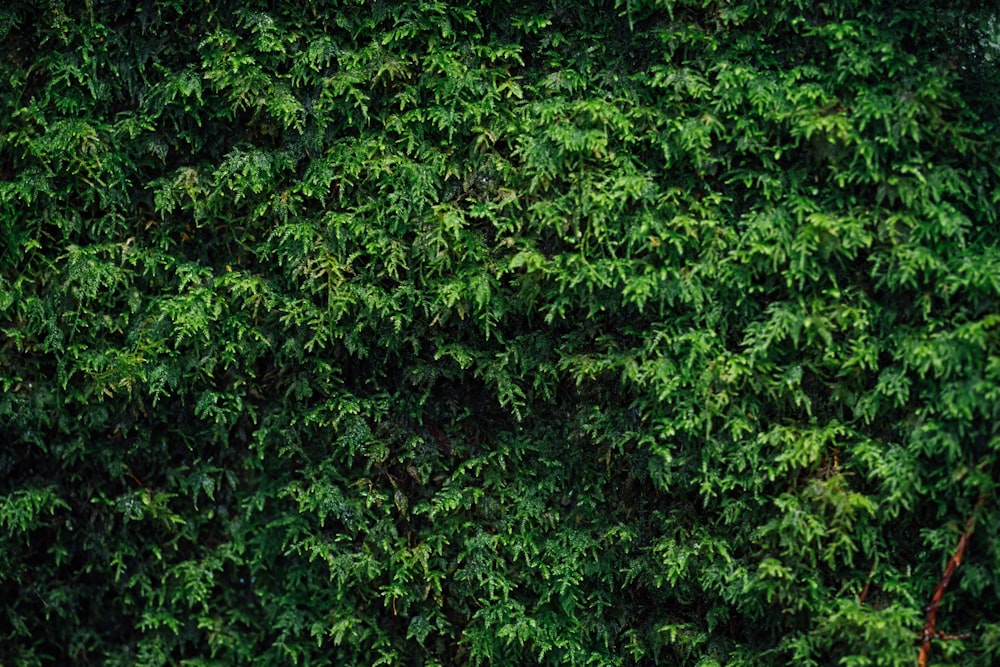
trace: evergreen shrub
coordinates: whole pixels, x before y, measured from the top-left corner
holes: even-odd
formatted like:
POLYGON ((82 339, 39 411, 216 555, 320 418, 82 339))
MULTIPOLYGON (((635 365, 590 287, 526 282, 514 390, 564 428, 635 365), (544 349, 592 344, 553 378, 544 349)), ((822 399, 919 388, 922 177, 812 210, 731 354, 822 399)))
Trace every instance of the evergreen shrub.
POLYGON ((991 2, 814 0, 421 1, 10 0, 0 8, 0 637, 0 665, 784 665, 912 665, 925 644, 934 664, 991 665, 1000 660, 1000 512, 996 498, 1000 400, 1000 75, 1000 33, 991 2))

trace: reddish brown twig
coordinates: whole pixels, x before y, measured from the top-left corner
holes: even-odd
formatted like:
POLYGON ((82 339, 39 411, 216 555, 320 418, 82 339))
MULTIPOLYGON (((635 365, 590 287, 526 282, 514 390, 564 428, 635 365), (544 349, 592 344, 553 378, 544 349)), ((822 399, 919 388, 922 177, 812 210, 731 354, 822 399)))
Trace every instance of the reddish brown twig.
POLYGON ((428 417, 424 415, 423 422, 425 426, 438 443, 444 454, 450 456, 452 452, 451 444, 446 434, 428 417))
POLYGON ((936 616, 941 600, 953 574, 961 563, 964 553, 972 534, 977 513, 985 498, 980 496, 966 522, 965 530, 959 539, 954 553, 948 561, 943 575, 935 589, 927 609, 927 617, 923 630, 920 651, 918 655, 918 667, 926 667, 930 652, 932 639, 942 635, 935 632, 936 616))
POLYGON ((876 554, 871 567, 866 581, 858 599, 858 604, 864 604, 869 592, 871 583, 876 571, 878 563, 878 558, 876 554))

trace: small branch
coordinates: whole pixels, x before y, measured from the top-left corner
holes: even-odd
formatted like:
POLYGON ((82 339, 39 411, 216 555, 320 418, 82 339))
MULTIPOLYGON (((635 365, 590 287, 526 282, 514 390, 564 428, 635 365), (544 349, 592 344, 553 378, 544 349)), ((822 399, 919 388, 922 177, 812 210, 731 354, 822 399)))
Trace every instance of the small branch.
POLYGON ((876 555, 874 559, 864 586, 859 596, 858 601, 858 605, 864 604, 869 592, 871 583, 877 568, 878 562, 878 556, 876 555))
POLYGON ((445 434, 430 418, 425 415, 423 419, 424 426, 427 428, 438 443, 440 448, 446 456, 450 456, 452 453, 452 447, 448 438, 445 434))
POLYGON ((965 530, 959 539, 954 553, 948 561, 943 575, 935 589, 927 609, 927 617, 922 634, 920 650, 918 657, 918 667, 926 667, 930 651, 932 639, 943 635, 935 632, 936 615, 945 591, 954 573, 960 565, 974 527, 975 519, 980 507, 983 503, 984 497, 980 496, 966 522, 965 530))

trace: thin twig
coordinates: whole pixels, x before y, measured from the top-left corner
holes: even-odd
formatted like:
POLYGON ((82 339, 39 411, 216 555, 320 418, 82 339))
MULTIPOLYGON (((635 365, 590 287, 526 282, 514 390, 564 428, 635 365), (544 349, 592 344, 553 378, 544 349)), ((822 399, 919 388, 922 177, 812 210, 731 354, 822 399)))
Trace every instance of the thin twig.
POLYGON ((864 603, 869 593, 871 583, 877 568, 878 562, 878 557, 876 553, 866 581, 858 599, 858 605, 864 604, 864 603))
POLYGON ((980 507, 983 503, 984 497, 980 496, 966 522, 965 530, 959 539, 955 551, 947 563, 943 576, 936 587, 927 610, 927 617, 923 630, 920 651, 918 655, 918 667, 926 667, 930 651, 932 639, 941 635, 935 632, 936 616, 942 598, 951 578, 961 562, 973 530, 976 516, 980 507))
POLYGON ((449 456, 452 454, 452 446, 447 436, 430 418, 425 415, 423 419, 423 422, 425 426, 438 443, 442 451, 449 456))

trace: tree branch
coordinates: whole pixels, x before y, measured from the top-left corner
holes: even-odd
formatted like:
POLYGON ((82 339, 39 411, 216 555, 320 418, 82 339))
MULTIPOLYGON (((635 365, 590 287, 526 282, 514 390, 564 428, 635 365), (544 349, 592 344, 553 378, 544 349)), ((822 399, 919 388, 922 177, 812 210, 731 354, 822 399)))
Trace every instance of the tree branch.
POLYGON ((918 667, 926 667, 930 651, 932 639, 937 636, 935 632, 936 616, 941 600, 953 574, 961 563, 964 553, 972 534, 977 513, 984 500, 984 496, 980 496, 966 522, 965 530, 959 539, 955 551, 947 563, 943 576, 937 585, 927 608, 927 617, 923 630, 920 651, 918 655, 918 667))

